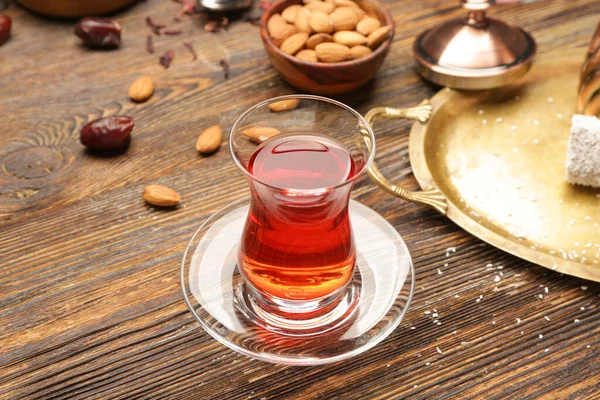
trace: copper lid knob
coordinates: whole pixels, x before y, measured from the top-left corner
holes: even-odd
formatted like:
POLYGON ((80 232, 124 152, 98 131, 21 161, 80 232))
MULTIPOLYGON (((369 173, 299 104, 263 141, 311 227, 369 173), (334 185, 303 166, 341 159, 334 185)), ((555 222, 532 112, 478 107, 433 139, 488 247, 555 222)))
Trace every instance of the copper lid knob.
POLYGON ((522 29, 508 25, 504 22, 487 16, 486 11, 494 2, 490 0, 460 0, 461 6, 467 10, 466 16, 444 22, 424 32, 416 39, 413 49, 418 65, 418 72, 426 79, 440 85, 461 89, 487 89, 505 85, 521 77, 529 70, 536 48, 535 40, 522 29))

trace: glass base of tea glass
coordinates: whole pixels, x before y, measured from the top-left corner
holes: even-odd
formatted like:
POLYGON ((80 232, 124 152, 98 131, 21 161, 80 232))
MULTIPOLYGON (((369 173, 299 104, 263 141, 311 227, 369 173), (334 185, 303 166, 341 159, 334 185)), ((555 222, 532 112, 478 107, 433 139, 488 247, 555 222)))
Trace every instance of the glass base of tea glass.
POLYGON ((268 362, 292 365, 318 365, 340 361, 357 355, 373 347, 387 337, 401 322, 411 301, 414 289, 414 270, 408 249, 397 231, 381 216, 371 209, 355 201, 350 201, 350 216, 356 247, 356 266, 354 275, 350 283, 333 296, 329 296, 327 304, 317 301, 300 303, 304 309, 299 313, 297 304, 267 298, 246 283, 237 266, 238 246, 249 209, 249 198, 244 198, 229 205, 211 216, 195 233, 185 251, 181 269, 182 291, 188 307, 203 328, 213 337, 226 346, 243 354, 268 362), (294 312, 282 313, 287 307, 294 312))

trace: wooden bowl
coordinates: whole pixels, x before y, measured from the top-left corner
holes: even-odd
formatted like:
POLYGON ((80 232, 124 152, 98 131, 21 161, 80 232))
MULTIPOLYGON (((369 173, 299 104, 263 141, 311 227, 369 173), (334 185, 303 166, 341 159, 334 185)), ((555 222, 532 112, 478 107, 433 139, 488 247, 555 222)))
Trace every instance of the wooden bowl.
POLYGON ((383 63, 392 43, 395 25, 391 15, 381 4, 374 0, 363 0, 371 5, 378 15, 383 24, 393 27, 388 38, 368 56, 354 60, 336 63, 330 63, 314 62, 301 60, 285 53, 275 46, 268 34, 266 27, 268 19, 275 13, 280 13, 287 7, 294 4, 302 4, 302 0, 280 0, 272 5, 263 15, 260 22, 260 32, 263 43, 272 64, 286 82, 292 86, 304 92, 315 94, 330 95, 352 91, 362 86, 372 78, 383 63))
POLYGON ((134 2, 136 0, 18 0, 23 6, 33 11, 47 16, 67 18, 76 18, 88 16, 96 16, 112 12, 120 9, 134 2))

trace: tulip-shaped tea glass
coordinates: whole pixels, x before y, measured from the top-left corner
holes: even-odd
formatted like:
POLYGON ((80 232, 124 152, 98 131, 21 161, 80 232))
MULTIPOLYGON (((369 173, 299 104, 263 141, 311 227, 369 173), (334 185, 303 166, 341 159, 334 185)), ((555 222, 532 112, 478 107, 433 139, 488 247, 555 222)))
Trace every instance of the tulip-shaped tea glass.
POLYGON ((414 284, 414 271, 406 246, 394 228, 375 211, 350 199, 353 186, 370 166, 375 154, 375 138, 367 122, 354 110, 336 101, 316 96, 298 95, 275 98, 258 104, 241 115, 231 130, 229 144, 232 157, 245 176, 250 189, 250 196, 236 201, 210 217, 196 232, 186 250, 182 265, 182 287, 187 304, 204 329, 222 343, 237 351, 266 361, 296 365, 313 365, 339 361, 367 350, 385 338, 400 322, 410 302, 414 284))

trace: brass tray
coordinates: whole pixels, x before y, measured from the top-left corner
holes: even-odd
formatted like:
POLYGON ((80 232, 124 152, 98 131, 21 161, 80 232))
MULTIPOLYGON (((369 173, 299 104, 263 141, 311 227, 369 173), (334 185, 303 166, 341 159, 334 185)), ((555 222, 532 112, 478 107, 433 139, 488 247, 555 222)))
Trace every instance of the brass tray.
POLYGON ((468 93, 443 88, 431 100, 413 108, 401 109, 382 107, 371 110, 366 117, 370 123, 378 117, 416 119, 409 137, 409 152, 412 169, 423 191, 410 192, 392 184, 384 178, 374 164, 369 171, 371 178, 388 192, 407 200, 429 205, 475 236, 501 249, 524 259, 560 272, 600 282, 600 190, 569 185, 565 179, 565 163, 571 116, 575 113, 579 71, 585 56, 584 49, 545 55, 539 58, 528 75, 517 84, 504 88, 468 93))

